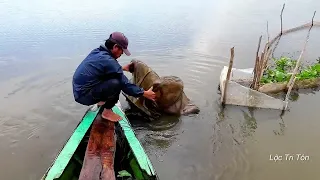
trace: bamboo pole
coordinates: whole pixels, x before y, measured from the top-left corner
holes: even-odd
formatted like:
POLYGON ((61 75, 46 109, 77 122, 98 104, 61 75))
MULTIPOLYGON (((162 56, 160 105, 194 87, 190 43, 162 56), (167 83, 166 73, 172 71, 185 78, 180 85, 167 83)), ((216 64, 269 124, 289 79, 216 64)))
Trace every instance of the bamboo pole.
POLYGON ((266 68, 267 68, 267 64, 269 57, 271 53, 271 49, 267 49, 263 56, 262 60, 261 64, 262 63, 260 75, 258 81, 260 82, 263 76, 263 74, 266 68))
POLYGON ((281 24, 281 29, 280 33, 282 36, 283 28, 283 20, 282 19, 283 11, 285 7, 285 3, 284 3, 282 8, 280 16, 281 24))
POLYGON ((292 83, 291 85, 290 83, 290 85, 287 92, 285 100, 285 105, 283 109, 284 110, 286 110, 287 109, 289 97, 293 87, 296 80, 296 77, 295 77, 292 83))
MULTIPOLYGON (((267 22, 267 43, 265 45, 263 52, 261 56, 260 65, 260 72, 259 72, 257 81, 260 82, 263 75, 264 71, 266 67, 267 62, 269 58, 270 52, 270 48, 269 44, 270 38, 269 32, 268 21, 267 22)), ((258 90, 259 86, 259 84, 257 88, 258 90)))
POLYGON ((255 90, 257 89, 257 83, 258 77, 257 79, 258 74, 256 73, 258 73, 259 65, 259 53, 261 42, 262 36, 260 36, 259 39, 258 46, 256 54, 256 59, 254 68, 254 72, 253 81, 251 85, 251 88, 255 90))
POLYGON ((296 65, 294 69, 291 77, 288 83, 287 82, 287 87, 290 87, 293 82, 293 80, 295 77, 298 71, 298 69, 300 65, 301 60, 306 48, 306 46, 309 40, 310 32, 313 26, 313 20, 315 16, 316 12, 315 10, 312 18, 312 20, 311 25, 308 32, 305 43, 304 42, 304 46, 297 61, 296 65))
POLYGON ((227 87, 229 81, 232 68, 233 64, 234 54, 234 48, 233 46, 230 50, 230 54, 231 53, 229 65, 227 75, 224 86, 223 98, 222 103, 224 105, 226 101, 226 97, 227 87))
POLYGON ((263 74, 264 69, 263 71, 264 62, 265 54, 267 53, 263 52, 262 51, 259 63, 259 67, 257 75, 257 80, 256 85, 257 83, 256 90, 258 89, 260 85, 260 81, 263 74))
POLYGON ((265 58, 270 47, 269 46, 269 41, 270 39, 268 27, 268 20, 267 22, 267 43, 265 45, 263 52, 264 52, 264 56, 262 56, 262 61, 263 59, 262 66, 263 68, 265 58))

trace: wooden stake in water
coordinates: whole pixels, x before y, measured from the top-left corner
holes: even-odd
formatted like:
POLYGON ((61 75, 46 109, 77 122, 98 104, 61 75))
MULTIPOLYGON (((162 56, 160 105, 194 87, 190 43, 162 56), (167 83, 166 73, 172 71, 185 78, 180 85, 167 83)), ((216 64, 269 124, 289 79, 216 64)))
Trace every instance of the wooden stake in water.
POLYGON ((280 33, 282 36, 283 28, 283 22, 282 17, 283 11, 285 7, 285 3, 284 3, 282 8, 280 17, 281 21, 281 29, 280 33))
POLYGON ((223 98, 222 103, 224 106, 226 99, 227 85, 229 81, 232 68, 233 64, 234 54, 234 47, 232 47, 230 51, 231 53, 231 54, 228 70, 227 75, 224 86, 223 98))
POLYGON ((260 36, 258 44, 258 46, 256 54, 256 59, 254 69, 254 74, 253 81, 251 85, 251 88, 255 90, 257 89, 257 85, 258 75, 260 64, 259 52, 261 43, 262 36, 260 36))
POLYGON ((313 20, 315 16, 316 12, 316 10, 313 15, 311 25, 308 32, 305 43, 304 42, 304 46, 297 61, 296 65, 294 69, 291 77, 287 85, 287 87, 291 86, 292 82, 293 84, 293 79, 294 79, 298 71, 298 69, 300 65, 301 60, 306 48, 306 46, 309 40, 310 32, 313 26, 313 20))
POLYGON ((285 101, 285 105, 283 110, 286 110, 287 109, 289 97, 293 87, 296 80, 296 77, 295 77, 292 83, 293 84, 290 84, 289 88, 286 95, 285 101))

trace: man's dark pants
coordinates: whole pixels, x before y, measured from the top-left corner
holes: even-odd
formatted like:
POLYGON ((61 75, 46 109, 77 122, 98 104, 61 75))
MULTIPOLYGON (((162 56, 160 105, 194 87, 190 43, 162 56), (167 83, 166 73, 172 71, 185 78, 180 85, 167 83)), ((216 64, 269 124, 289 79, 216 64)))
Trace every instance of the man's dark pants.
POLYGON ((76 101, 81 104, 86 105, 90 105, 95 104, 101 101, 105 102, 105 104, 101 107, 103 108, 110 109, 116 104, 119 99, 120 94, 121 90, 121 85, 119 80, 117 79, 110 79, 106 81, 93 87, 87 94, 82 97, 78 98, 76 101))

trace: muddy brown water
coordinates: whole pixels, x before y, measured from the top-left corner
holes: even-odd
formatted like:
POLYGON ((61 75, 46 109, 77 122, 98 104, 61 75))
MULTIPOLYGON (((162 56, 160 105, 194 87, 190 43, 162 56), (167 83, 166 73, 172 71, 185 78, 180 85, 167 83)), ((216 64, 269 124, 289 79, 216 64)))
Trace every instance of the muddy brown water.
MULTIPOLYGON (((278 110, 252 109, 244 107, 228 106, 222 111, 219 104, 218 81, 222 67, 228 63, 230 48, 235 46, 235 55, 234 68, 249 68, 253 66, 258 39, 260 35, 266 35, 266 21, 269 21, 269 30, 272 37, 280 30, 279 14, 283 2, 274 0, 268 1, 205 0, 199 1, 120 1, 72 1, 53 0, 49 1, 11 1, 5 0, 0 2, 0 134, 1 180, 39 179, 44 173, 85 112, 86 107, 77 104, 72 100, 71 79, 76 66, 92 49, 97 47, 113 31, 122 31, 128 36, 133 57, 121 57, 120 63, 125 64, 133 58, 137 58, 147 63, 160 75, 175 75, 184 80, 186 94, 202 109, 199 115, 177 118, 168 117, 157 123, 146 126, 135 125, 136 133, 150 157, 161 179, 166 180, 262 180, 270 179, 277 180, 309 180, 319 179, 320 152, 319 137, 320 118, 318 113, 320 96, 319 92, 297 94, 289 106, 290 110, 283 115, 278 110), (166 126, 168 122, 168 128, 152 128, 152 126, 166 126), (298 161, 297 154, 303 154, 298 161)), ((313 0, 302 1, 292 0, 287 2, 284 14, 284 29, 310 21, 314 10, 320 10, 320 2, 313 0)), ((276 52, 276 56, 285 55, 298 57, 307 31, 303 31, 283 37, 276 52)), ((315 60, 319 55, 319 28, 314 28, 311 33, 304 62, 315 60)), ((123 106, 128 106, 122 97, 123 106)), ((317 14, 315 20, 320 20, 317 14)))

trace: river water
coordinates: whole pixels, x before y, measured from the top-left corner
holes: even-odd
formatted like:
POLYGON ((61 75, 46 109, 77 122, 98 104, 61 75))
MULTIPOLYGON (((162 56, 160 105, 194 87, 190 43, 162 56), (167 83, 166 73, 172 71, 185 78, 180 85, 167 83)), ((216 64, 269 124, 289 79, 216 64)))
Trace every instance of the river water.
MULTIPOLYGON (((131 57, 122 56, 119 61, 122 65, 134 58, 144 61, 160 75, 175 75, 184 80, 186 94, 200 107, 201 112, 197 115, 181 117, 173 127, 157 130, 143 126, 135 126, 136 133, 149 155, 161 179, 168 180, 286 180, 309 180, 319 179, 320 152, 319 137, 320 120, 317 106, 320 99, 319 92, 298 94, 298 99, 290 102, 288 111, 282 116, 278 110, 255 109, 227 105, 223 111, 219 103, 218 82, 221 69, 228 64, 231 47, 235 47, 234 68, 248 68, 253 67, 259 35, 263 35, 263 42, 265 42, 267 20, 269 24, 270 36, 275 36, 280 30, 280 13, 283 2, 287 3, 283 15, 285 29, 300 25, 310 21, 314 10, 320 10, 320 3, 315 0, 300 1, 296 0, 284 1, 231 0, 172 1, 166 0, 152 1, 107 1, 59 0, 43 1, 1 0, 0 5, 0 73, 0 153, 1 161, 0 180, 40 179, 87 109, 73 101, 71 81, 74 70, 83 58, 94 48, 98 47, 112 31, 123 31, 130 40, 131 57), (305 154, 303 160, 285 160, 285 155, 305 154), (281 156, 282 160, 276 161, 270 160, 281 156)), ((286 55, 298 57, 306 35, 306 30, 283 37, 276 52, 277 56, 286 55)), ((314 28, 311 33, 304 61, 313 61, 318 57, 319 29, 314 28)), ((121 100, 126 107, 126 101, 121 100)), ((315 20, 320 19, 317 14, 315 20)))

